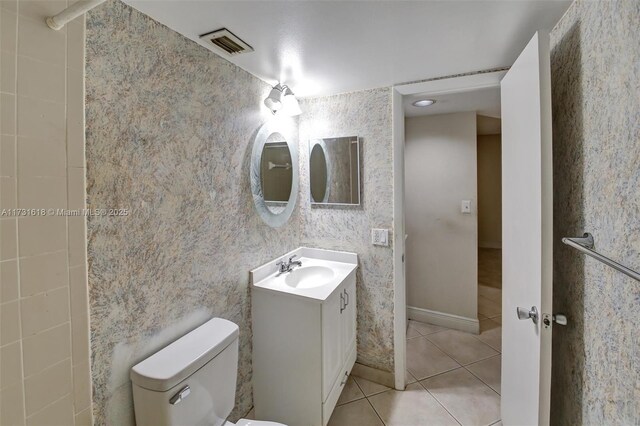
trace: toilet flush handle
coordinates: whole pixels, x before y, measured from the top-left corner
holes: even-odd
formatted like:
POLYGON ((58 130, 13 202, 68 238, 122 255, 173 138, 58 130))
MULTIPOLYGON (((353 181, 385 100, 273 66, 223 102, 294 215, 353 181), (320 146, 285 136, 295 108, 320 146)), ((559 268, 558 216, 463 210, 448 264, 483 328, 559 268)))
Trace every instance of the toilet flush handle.
POLYGON ((169 401, 171 405, 175 405, 179 403, 189 395, 191 391, 189 386, 187 385, 179 391, 172 397, 171 397, 169 401))

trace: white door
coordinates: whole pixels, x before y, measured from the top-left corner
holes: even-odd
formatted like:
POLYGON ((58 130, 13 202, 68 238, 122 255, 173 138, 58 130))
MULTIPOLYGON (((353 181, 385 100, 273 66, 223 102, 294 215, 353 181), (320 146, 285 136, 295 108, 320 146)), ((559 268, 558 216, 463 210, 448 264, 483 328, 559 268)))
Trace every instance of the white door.
POLYGON ((552 149, 550 65, 549 38, 547 33, 538 32, 528 44, 501 82, 502 136, 503 228, 503 288, 502 331, 503 335, 501 408, 503 425, 544 425, 549 423, 551 365, 552 253, 552 149), (540 316, 536 322, 526 316, 533 306, 540 316), (516 311, 518 307, 525 308, 521 314, 526 319, 519 319, 516 311))

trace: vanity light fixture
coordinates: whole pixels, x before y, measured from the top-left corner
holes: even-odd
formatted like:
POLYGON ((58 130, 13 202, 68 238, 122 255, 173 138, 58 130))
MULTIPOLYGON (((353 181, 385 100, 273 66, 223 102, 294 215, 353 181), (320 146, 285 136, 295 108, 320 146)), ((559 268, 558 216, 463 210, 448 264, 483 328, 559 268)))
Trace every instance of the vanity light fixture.
POLYGON ((282 85, 278 84, 272 88, 267 98, 265 98, 264 103, 274 114, 282 108, 282 100, 283 90, 282 85))
POLYGON ((282 104, 283 105, 282 112, 289 116, 296 116, 301 114, 302 112, 299 105, 298 101, 292 91, 288 86, 284 86, 284 94, 282 104))
POLYGON ((272 88, 268 96, 264 101, 265 106, 271 110, 274 115, 279 111, 288 116, 293 116, 300 115, 302 111, 301 110, 298 102, 292 90, 287 85, 282 85, 278 84, 272 88))
POLYGON ((430 99, 424 99, 422 100, 418 100, 412 103, 413 106, 420 107, 425 107, 433 105, 437 101, 430 99))

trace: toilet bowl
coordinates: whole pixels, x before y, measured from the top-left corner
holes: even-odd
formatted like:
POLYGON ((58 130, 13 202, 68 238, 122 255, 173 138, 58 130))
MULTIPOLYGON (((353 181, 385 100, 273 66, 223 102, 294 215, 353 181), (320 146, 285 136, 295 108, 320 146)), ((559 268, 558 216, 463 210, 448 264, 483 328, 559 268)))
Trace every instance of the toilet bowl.
POLYGON ((283 424, 274 422, 244 419, 240 419, 235 425, 232 423, 226 422, 225 426, 260 426, 284 426, 283 424))
POLYGON ((137 426, 191 426, 286 426, 280 423, 245 419, 240 419, 236 424, 226 421, 235 404, 235 397, 238 356, 238 325, 220 318, 214 318, 132 367, 130 374, 133 385, 134 408, 137 426))

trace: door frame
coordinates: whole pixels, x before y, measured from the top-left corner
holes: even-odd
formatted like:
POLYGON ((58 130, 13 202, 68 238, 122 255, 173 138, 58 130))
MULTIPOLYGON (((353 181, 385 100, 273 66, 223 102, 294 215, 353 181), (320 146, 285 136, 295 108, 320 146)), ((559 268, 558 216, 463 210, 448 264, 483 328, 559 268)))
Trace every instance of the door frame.
POLYGON ((392 87, 393 147, 393 185, 394 189, 393 206, 394 288, 394 365, 395 389, 404 390, 406 385, 406 333, 407 319, 406 296, 406 280, 404 259, 405 251, 405 193, 404 144, 405 140, 404 127, 405 115, 403 105, 404 96, 421 94, 426 97, 447 94, 469 92, 480 89, 500 87, 500 82, 509 69, 498 70, 455 77, 437 79, 414 83, 403 84, 392 87))

